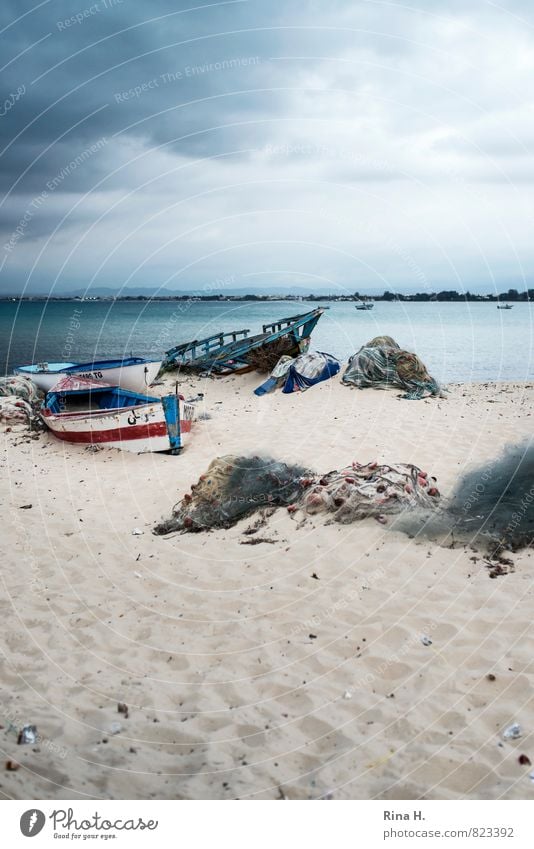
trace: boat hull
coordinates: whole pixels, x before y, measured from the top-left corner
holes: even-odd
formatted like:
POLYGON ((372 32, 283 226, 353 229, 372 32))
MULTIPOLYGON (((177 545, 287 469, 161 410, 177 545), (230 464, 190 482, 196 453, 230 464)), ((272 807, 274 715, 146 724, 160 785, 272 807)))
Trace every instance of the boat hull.
MULTIPOLYGON (((166 452, 172 449, 162 402, 155 402, 130 408, 101 411, 53 414, 45 408, 41 414, 44 422, 56 437, 67 442, 85 445, 100 445, 104 447, 113 447, 137 453, 158 452, 166 452)), ((182 447, 189 440, 195 408, 184 402, 180 406, 180 434, 182 447)))
POLYGON ((208 373, 215 376, 236 373, 243 373, 254 369, 270 371, 281 354, 297 355, 303 352, 311 334, 323 312, 324 308, 317 308, 307 313, 282 319, 263 325, 263 332, 248 338, 248 330, 233 331, 229 333, 222 333, 200 340, 196 340, 178 345, 166 352, 166 358, 163 363, 163 369, 172 369, 179 368, 185 371, 208 373), (259 357, 263 362, 259 364, 255 358, 255 354, 271 350, 283 339, 288 347, 279 353, 273 363, 265 363, 265 357, 259 357))
POLYGON ((37 366, 23 366, 14 369, 14 373, 28 376, 43 392, 49 392, 59 381, 68 376, 73 376, 118 386, 122 388, 136 392, 142 392, 154 381, 161 366, 161 361, 148 361, 129 365, 122 365, 107 367, 102 364, 90 364, 96 367, 87 369, 87 364, 82 365, 78 370, 75 365, 63 364, 58 365, 68 368, 66 370, 54 369, 53 364, 46 370, 39 370, 37 366))

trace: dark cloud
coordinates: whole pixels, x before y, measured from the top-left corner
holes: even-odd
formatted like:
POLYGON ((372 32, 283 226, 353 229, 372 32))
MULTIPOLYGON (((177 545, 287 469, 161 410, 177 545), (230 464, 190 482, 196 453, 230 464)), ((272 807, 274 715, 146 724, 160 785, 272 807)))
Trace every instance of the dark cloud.
MULTIPOLYGON (((416 256, 430 282, 449 273, 439 257, 462 246, 474 275, 493 261, 512 276, 519 257, 524 268, 533 264, 531 241, 517 213, 517 198, 534 173, 530 147, 531 84, 534 50, 532 11, 528 3, 514 2, 502 10, 489 3, 433 2, 410 8, 395 3, 311 2, 229 2, 206 4, 107 0, 33 3, 7 0, 0 10, 3 73, 0 109, 0 238, 3 262, 0 291, 24 284, 38 256, 40 279, 54 278, 65 257, 65 241, 80 245, 68 268, 73 280, 83 278, 92 262, 104 262, 112 284, 157 254, 159 278, 181 265, 197 269, 199 256, 217 255, 245 234, 252 244, 284 237, 295 246, 280 249, 280 268, 290 259, 294 274, 310 274, 306 250, 295 247, 303 240, 343 246, 347 258, 328 268, 338 283, 354 280, 355 269, 380 267, 380 236, 386 224, 389 238, 402 246, 400 255, 416 256), (442 250, 421 258, 422 220, 442 250), (487 186, 491 204, 481 214, 477 199, 480 185, 487 186), (131 247, 124 258, 115 247, 122 240, 131 247), (23 232, 13 245, 13 235, 25 217, 23 232), (501 234, 515 232, 513 249, 501 234)), ((244 249, 231 273, 255 274, 270 250, 248 261, 244 249)), ((392 284, 407 285, 405 260, 391 264, 392 284)))

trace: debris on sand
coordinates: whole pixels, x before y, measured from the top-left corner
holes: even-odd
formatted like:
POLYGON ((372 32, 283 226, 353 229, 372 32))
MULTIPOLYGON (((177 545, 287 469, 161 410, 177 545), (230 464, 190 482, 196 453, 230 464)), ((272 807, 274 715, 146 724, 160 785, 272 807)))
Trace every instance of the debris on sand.
POLYGON ((33 745, 37 740, 37 729, 35 725, 25 725, 19 732, 17 742, 20 745, 29 744, 33 745))

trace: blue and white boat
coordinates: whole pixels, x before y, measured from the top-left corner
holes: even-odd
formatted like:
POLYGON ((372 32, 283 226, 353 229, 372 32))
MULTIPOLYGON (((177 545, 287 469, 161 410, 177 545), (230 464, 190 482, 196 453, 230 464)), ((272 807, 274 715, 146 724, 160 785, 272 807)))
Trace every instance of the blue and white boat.
POLYGON ((150 360, 139 357, 128 357, 123 359, 101 360, 83 363, 52 363, 44 362, 36 364, 20 366, 14 369, 14 373, 27 376, 44 392, 50 391, 59 381, 68 376, 81 378, 118 386, 134 392, 144 392, 154 381, 162 364, 161 360, 150 360))

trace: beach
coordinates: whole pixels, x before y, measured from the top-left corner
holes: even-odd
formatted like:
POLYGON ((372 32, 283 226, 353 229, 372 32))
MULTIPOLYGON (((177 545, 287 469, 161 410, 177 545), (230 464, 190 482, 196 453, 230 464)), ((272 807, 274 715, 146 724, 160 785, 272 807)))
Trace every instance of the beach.
POLYGON ((95 451, 57 441, 47 432, 32 439, 23 426, 2 427, 3 574, 2 629, 3 662, 1 735, 3 758, 21 766, 2 773, 0 792, 5 799, 358 799, 525 799, 534 795, 524 755, 534 762, 532 646, 530 640, 534 563, 529 548, 509 555, 514 564, 493 580, 483 550, 466 546, 451 548, 407 536, 369 518, 342 526, 311 516, 303 523, 279 508, 260 533, 270 541, 250 546, 249 518, 226 530, 158 537, 151 532, 217 456, 228 454, 262 454, 324 472, 358 461, 410 462, 434 475, 445 499, 465 470, 497 456, 504 447, 532 436, 534 383, 450 383, 447 399, 402 400, 398 392, 349 389, 336 377, 302 393, 254 396, 260 374, 218 379, 180 378, 180 391, 188 398, 204 393, 191 441, 180 456, 140 455, 109 449, 95 451), (37 744, 17 745, 17 730, 27 723, 37 726, 37 744), (523 730, 519 740, 503 739, 502 730, 517 721, 523 730))

